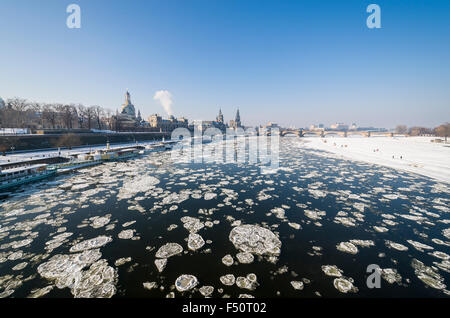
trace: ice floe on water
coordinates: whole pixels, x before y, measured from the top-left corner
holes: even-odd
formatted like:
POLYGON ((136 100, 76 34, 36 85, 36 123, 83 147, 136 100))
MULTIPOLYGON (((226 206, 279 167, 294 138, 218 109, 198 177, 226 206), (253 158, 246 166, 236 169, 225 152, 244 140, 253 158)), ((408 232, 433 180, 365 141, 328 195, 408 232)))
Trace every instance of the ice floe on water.
POLYGON ((199 249, 203 247, 205 245, 205 241, 204 240, 199 234, 195 233, 190 233, 188 239, 188 247, 189 249, 194 251, 199 249))
POLYGON ((242 225, 236 227, 231 230, 229 237, 230 241, 234 244, 235 247, 243 252, 246 252, 259 255, 279 255, 282 243, 274 233, 267 229, 256 225, 242 225))
POLYGON ((323 265, 322 267, 322 271, 328 276, 341 277, 343 272, 341 269, 340 269, 335 265, 323 265))
POLYGON ((199 292, 205 297, 208 297, 212 295, 214 291, 214 287, 212 286, 203 286, 199 288, 199 292))
POLYGON ((186 274, 183 274, 176 279, 175 284, 176 289, 180 292, 183 292, 194 288, 198 284, 198 280, 195 276, 186 274))
POLYGON ((156 282, 144 282, 143 285, 144 288, 148 290, 151 290, 157 288, 157 286, 158 286, 156 282))
POLYGON ((227 274, 220 277, 220 280, 222 284, 227 286, 231 286, 235 284, 236 280, 235 276, 232 274, 227 274))
POLYGON ((204 198, 204 200, 211 200, 217 197, 217 194, 215 193, 207 192, 209 193, 205 193, 204 198))
POLYGON ((226 255, 222 258, 222 263, 227 266, 229 266, 233 265, 234 261, 232 256, 228 254, 226 255))
POLYGON ((402 244, 394 242, 388 240, 385 242, 387 247, 400 251, 407 251, 408 249, 408 247, 402 244))
POLYGON ((235 281, 236 286, 243 289, 253 290, 256 289, 259 284, 257 282, 257 278, 255 274, 251 273, 252 274, 249 274, 245 277, 241 276, 237 277, 235 281))
POLYGON ((183 193, 172 193, 162 199, 162 204, 167 205, 179 204, 188 199, 189 199, 189 194, 183 193))
POLYGON ((135 230, 131 229, 127 229, 129 230, 125 230, 121 231, 118 235, 118 238, 123 239, 133 239, 135 230))
POLYGON ((407 242, 413 246, 413 247, 419 251, 429 250, 433 250, 433 247, 413 240, 407 240, 407 242))
POLYGON ((239 263, 244 264, 249 264, 253 262, 254 261, 254 257, 253 254, 246 252, 240 252, 236 254, 236 257, 239 262, 239 263))
POLYGON ((160 180, 153 176, 147 175, 140 175, 124 182, 117 196, 120 199, 127 199, 131 198, 137 194, 141 192, 146 192, 154 188, 158 183, 159 185, 160 180))
POLYGON ((259 165, 200 164, 176 163, 164 151, 125 162, 113 162, 83 170, 76 174, 60 176, 54 181, 25 188, 0 203, 0 297, 58 297, 60 287, 76 297, 128 297, 132 295, 159 297, 273 297, 277 296, 300 297, 344 296, 367 288, 364 283, 366 262, 379 262, 382 282, 389 285, 388 291, 380 290, 380 295, 419 296, 450 295, 447 288, 450 270, 449 186, 425 178, 379 166, 342 160, 302 148, 302 139, 282 138, 279 169, 274 169, 272 174, 261 174, 259 165))
POLYGON ((164 270, 167 264, 167 258, 163 258, 161 259, 157 259, 154 261, 155 265, 160 273, 164 270))
POLYGON ((120 258, 116 260, 114 264, 116 265, 114 266, 121 266, 127 263, 131 262, 132 258, 131 257, 127 257, 125 258, 120 258))
POLYGON ((177 243, 166 243, 166 244, 160 247, 156 253, 156 257, 159 258, 168 258, 174 256, 183 252, 183 247, 177 243))
POLYGON ((333 282, 334 287, 342 293, 356 293, 358 290, 359 289, 355 286, 354 286, 352 281, 353 280, 340 277, 341 278, 335 278, 333 282))
POLYGON ((349 242, 340 242, 336 247, 339 251, 351 254, 357 254, 359 250, 358 249, 353 243, 349 242))
POLYGON ((183 227, 189 231, 191 233, 196 233, 203 228, 204 228, 205 225, 197 218, 186 216, 184 217, 182 217, 181 220, 183 223, 183 227))
POLYGON ((79 243, 78 243, 70 248, 70 252, 79 252, 91 249, 93 249, 101 247, 107 244, 112 241, 112 238, 108 236, 100 236, 95 238, 94 238, 83 241, 79 243))
POLYGON ((304 287, 304 283, 301 281, 291 281, 290 283, 292 287, 296 290, 303 290, 304 287))
POLYGON ((438 289, 445 289, 446 287, 443 277, 439 274, 437 270, 432 267, 427 266, 422 262, 414 258, 411 263, 417 277, 425 284, 433 288, 438 289))
POLYGON ((381 274, 382 278, 388 282, 389 284, 398 283, 396 284, 401 284, 402 280, 402 276, 400 275, 396 269, 390 268, 383 268, 385 269, 381 269, 381 274))
POLYGON ((98 249, 90 249, 78 254, 63 255, 59 254, 54 256, 48 261, 38 266, 37 271, 42 277, 54 282, 57 288, 69 288, 75 297, 88 298, 108 298, 113 296, 116 292, 117 273, 113 268, 109 266, 106 260, 100 260, 101 254, 98 249))

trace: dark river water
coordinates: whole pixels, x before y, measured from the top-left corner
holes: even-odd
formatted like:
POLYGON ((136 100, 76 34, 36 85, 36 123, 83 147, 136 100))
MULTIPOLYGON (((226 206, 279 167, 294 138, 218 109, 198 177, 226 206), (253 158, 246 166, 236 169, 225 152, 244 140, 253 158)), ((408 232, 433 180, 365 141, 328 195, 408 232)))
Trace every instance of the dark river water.
POLYGON ((424 177, 379 166, 339 159, 327 154, 304 149, 298 138, 283 138, 280 145, 280 169, 262 175, 259 164, 182 163, 171 158, 170 152, 155 152, 122 162, 111 162, 17 189, 13 194, 0 202, 0 296, 5 297, 203 297, 200 287, 213 286, 212 297, 448 297, 450 278, 449 186, 424 177), (281 242, 278 253, 253 253, 254 260, 251 264, 240 263, 235 255, 246 249, 230 241, 231 231, 244 225, 250 225, 267 229, 281 242), (183 248, 182 252, 167 258, 167 265, 160 273, 155 264, 157 251, 167 243, 177 243, 183 248), (189 231, 184 225, 187 219, 182 217, 192 217, 205 244, 195 251, 188 248, 189 231), (257 282, 250 287, 223 284, 221 277, 228 274, 241 279, 251 273, 256 274, 257 282), (369 288, 366 283, 368 277, 367 268, 371 263, 379 266, 381 276, 379 288, 369 288), (182 293, 175 286, 176 279, 183 274, 195 276, 197 285, 182 293), (233 264, 227 267, 221 259, 227 255, 231 256, 233 264), (75 244, 100 237, 92 246, 75 244))

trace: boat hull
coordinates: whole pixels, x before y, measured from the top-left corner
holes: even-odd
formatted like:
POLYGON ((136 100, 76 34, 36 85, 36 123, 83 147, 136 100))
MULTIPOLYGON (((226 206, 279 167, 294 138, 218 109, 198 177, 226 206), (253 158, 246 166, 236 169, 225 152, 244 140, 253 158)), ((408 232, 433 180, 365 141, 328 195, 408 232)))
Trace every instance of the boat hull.
POLYGON ((42 180, 56 175, 57 171, 55 170, 51 171, 34 176, 29 177, 25 177, 17 180, 13 180, 10 182, 3 184, 0 185, 0 191, 1 191, 23 185, 24 184, 30 183, 42 180))

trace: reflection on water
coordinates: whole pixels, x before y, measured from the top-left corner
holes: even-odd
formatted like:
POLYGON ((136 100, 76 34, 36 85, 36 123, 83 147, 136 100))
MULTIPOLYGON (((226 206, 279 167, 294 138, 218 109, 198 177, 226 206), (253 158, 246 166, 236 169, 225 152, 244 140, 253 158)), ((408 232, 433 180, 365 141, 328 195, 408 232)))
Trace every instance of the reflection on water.
POLYGON ((359 297, 404 296, 449 297, 448 289, 450 264, 449 187, 426 178, 382 167, 337 159, 302 149, 299 138, 282 138, 280 146, 280 169, 263 175, 258 164, 208 164, 173 162, 169 152, 154 153, 126 162, 112 162, 20 189, 0 203, 0 297, 201 297, 205 296, 220 297, 359 297), (366 268, 371 264, 377 264, 381 269, 381 288, 368 289, 366 268))

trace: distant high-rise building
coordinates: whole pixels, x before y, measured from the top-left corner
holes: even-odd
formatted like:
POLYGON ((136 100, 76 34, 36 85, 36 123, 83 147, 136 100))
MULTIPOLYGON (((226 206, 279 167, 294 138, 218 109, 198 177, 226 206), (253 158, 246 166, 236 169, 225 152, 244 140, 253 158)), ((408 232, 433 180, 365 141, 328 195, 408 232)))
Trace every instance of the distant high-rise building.
POLYGON ((0 108, 4 108, 6 104, 5 104, 4 100, 0 97, 0 108))

